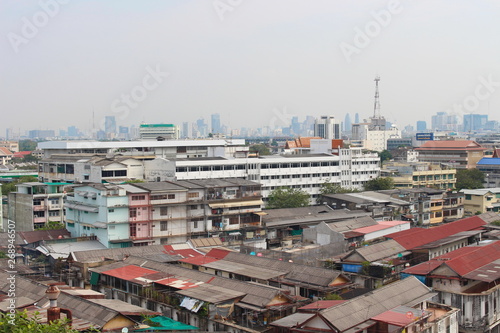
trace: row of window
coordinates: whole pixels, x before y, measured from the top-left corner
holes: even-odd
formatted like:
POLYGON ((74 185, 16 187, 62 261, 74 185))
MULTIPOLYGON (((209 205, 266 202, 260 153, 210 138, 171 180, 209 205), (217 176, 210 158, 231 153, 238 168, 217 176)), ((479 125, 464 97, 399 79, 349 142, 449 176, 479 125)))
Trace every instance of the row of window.
POLYGON ((305 178, 309 178, 330 177, 339 177, 341 173, 337 172, 334 172, 336 173, 324 173, 304 174, 283 175, 262 176, 261 175, 261 180, 276 179, 288 179, 293 178, 291 179, 305 178))

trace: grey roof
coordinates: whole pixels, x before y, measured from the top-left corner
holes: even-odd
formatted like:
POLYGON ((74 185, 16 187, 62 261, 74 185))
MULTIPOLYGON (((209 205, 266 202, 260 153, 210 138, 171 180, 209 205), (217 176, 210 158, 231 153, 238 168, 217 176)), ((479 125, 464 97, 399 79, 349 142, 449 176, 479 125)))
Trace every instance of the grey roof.
POLYGON ((262 215, 262 222, 268 227, 274 227, 285 226, 295 224, 318 224, 321 222, 329 223, 330 222, 350 219, 372 215, 368 212, 359 210, 354 211, 344 210, 334 210, 325 205, 321 206, 314 206, 286 209, 268 209, 263 211, 268 215, 262 215))
POLYGON ((295 327, 303 323, 316 315, 315 313, 302 313, 298 312, 280 319, 270 323, 271 326, 275 326, 284 327, 290 328, 295 327))
POLYGON ((500 258, 475 270, 462 276, 467 279, 474 280, 483 281, 489 283, 495 281, 500 278, 500 258))
POLYGON ((91 302, 125 315, 132 313, 152 313, 153 311, 131 304, 117 299, 89 299, 90 303, 91 302))
POLYGON ((201 284, 194 288, 190 288, 183 290, 176 291, 178 294, 189 297, 208 302, 215 304, 226 302, 240 297, 244 297, 245 293, 243 292, 231 290, 224 287, 220 287, 207 284, 201 284))
POLYGON ((500 214, 490 211, 492 212, 481 213, 483 214, 478 215, 479 217, 489 224, 496 221, 500 220, 500 214))
POLYGON ((431 290, 414 277, 412 276, 396 282, 395 282, 358 297, 352 299, 335 307, 323 310, 320 313, 327 321, 340 331, 344 331, 366 321, 375 316, 401 305, 407 305, 422 299, 429 299, 436 294, 429 292, 431 290))
POLYGON ((354 250, 343 259, 345 259, 354 254, 358 254, 367 261, 371 262, 379 260, 393 256, 399 253, 403 253, 407 250, 402 246, 395 240, 389 240, 385 241, 371 245, 362 247, 354 250))
POLYGON ((121 184, 118 186, 124 189, 129 193, 148 193, 148 191, 146 189, 140 188, 131 184, 121 184))
MULTIPOLYGON (((202 186, 206 188, 213 188, 230 187, 234 187, 239 186, 236 184, 231 182, 227 179, 217 179, 213 178, 215 179, 207 179, 187 180, 191 183, 202 186)), ((260 185, 257 183, 255 183, 255 185, 260 185)))
POLYGON ((201 266, 211 268, 216 270, 228 272, 240 275, 257 279, 266 280, 272 279, 286 274, 288 271, 279 271, 271 269, 267 269, 264 265, 257 268, 253 265, 249 265, 244 263, 240 263, 232 261, 231 262, 223 259, 205 264, 201 266))
POLYGON ((344 232, 354 230, 359 228, 377 225, 377 223, 372 217, 368 216, 359 217, 342 221, 338 221, 326 224, 331 229, 338 232, 344 232))
POLYGON ((240 253, 230 252, 222 260, 237 263, 243 263, 249 266, 253 266, 255 270, 261 270, 263 266, 268 270, 274 270, 278 273, 286 272, 283 278, 284 279, 298 283, 302 282, 311 285, 326 287, 334 280, 341 275, 340 271, 316 267, 307 266, 269 258, 246 255, 240 253))
POLYGON ((45 255, 53 257, 54 259, 63 258, 67 258, 71 252, 76 251, 89 250, 97 250, 106 249, 106 247, 97 240, 87 240, 89 241, 71 242, 61 242, 42 245, 38 246, 36 249, 45 255))
POLYGON ((373 191, 367 191, 363 192, 355 193, 333 194, 328 194, 324 196, 351 202, 358 204, 369 203, 379 203, 383 204, 387 203, 391 203, 399 205, 407 205, 411 204, 407 201, 391 197, 390 195, 379 192, 373 191))
POLYGON ((187 191, 187 189, 183 187, 170 182, 147 182, 143 183, 135 183, 135 186, 153 192, 161 192, 180 191, 187 191))
POLYGON ((153 245, 151 246, 143 246, 123 248, 102 249, 102 250, 73 251, 71 254, 72 260, 83 263, 101 262, 107 259, 116 260, 122 260, 126 256, 140 256, 149 257, 161 254, 161 261, 176 261, 182 258, 178 255, 169 255, 165 253, 165 249, 163 245, 153 245))
MULTIPOLYGON (((193 283, 200 282, 207 284, 207 287, 214 286, 227 289, 236 292, 244 293, 245 295, 242 302, 254 305, 260 308, 264 307, 269 304, 276 295, 282 294, 285 290, 264 285, 229 279, 198 271, 170 264, 156 262, 141 258, 131 256, 122 262, 101 267, 90 269, 93 271, 98 271, 102 272, 108 270, 129 265, 135 265, 171 274, 177 279, 188 280, 193 283)), ((218 289, 214 288, 215 293, 218 289)))

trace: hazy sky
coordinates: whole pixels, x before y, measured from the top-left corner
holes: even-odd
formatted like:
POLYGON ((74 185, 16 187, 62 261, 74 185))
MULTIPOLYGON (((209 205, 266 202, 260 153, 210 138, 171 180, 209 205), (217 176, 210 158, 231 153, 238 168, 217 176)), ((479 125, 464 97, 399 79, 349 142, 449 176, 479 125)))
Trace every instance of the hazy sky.
POLYGON ((284 126, 291 116, 298 116, 301 122, 306 115, 333 115, 343 120, 346 113, 359 113, 361 119, 373 115, 374 77, 380 75, 381 114, 401 128, 422 119, 430 124, 431 116, 440 111, 489 114, 490 119, 500 120, 500 1, 440 0, 385 1, 367 0, 178 0, 136 1, 48 0, 1 0, 0 4, 1 56, 0 138, 5 135, 5 129, 59 129, 74 125, 82 129, 91 129, 93 110, 97 128, 105 115, 116 115, 118 125, 130 125, 142 122, 179 124, 204 117, 208 121, 211 113, 220 113, 222 122, 232 127, 284 126))

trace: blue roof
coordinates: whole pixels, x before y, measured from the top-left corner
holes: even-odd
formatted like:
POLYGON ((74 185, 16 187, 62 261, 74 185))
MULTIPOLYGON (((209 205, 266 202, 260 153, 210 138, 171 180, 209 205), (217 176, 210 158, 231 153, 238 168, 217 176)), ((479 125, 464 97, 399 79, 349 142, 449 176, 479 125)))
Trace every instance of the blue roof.
POLYGON ((500 158, 482 158, 478 163, 477 161, 477 165, 500 165, 500 158))

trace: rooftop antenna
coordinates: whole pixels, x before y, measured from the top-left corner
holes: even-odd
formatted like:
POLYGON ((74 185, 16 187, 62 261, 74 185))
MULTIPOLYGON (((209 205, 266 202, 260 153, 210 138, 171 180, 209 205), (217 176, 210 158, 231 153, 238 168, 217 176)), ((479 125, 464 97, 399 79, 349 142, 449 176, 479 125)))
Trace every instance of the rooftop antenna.
POLYGON ((374 118, 380 118, 380 109, 379 94, 379 90, 378 85, 380 80, 380 76, 378 75, 377 74, 374 80, 376 84, 375 94, 374 99, 374 118))

